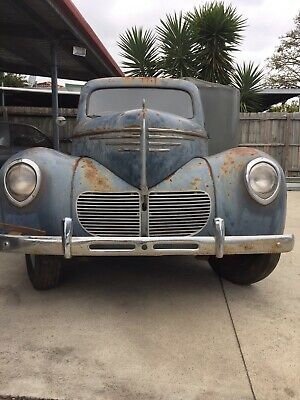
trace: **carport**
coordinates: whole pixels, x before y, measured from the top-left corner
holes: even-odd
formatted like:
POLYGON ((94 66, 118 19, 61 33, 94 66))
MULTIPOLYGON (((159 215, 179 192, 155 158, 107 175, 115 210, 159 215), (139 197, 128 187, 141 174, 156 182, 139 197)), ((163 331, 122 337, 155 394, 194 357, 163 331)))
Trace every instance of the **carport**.
POLYGON ((114 76, 123 76, 122 72, 97 36, 74 5, 71 0, 2 0, 1 4, 0 25, 0 71, 40 76, 51 77, 52 87, 53 133, 54 148, 59 149, 59 134, 56 119, 58 115, 58 102, 57 79, 60 78, 86 81, 95 78, 114 76))

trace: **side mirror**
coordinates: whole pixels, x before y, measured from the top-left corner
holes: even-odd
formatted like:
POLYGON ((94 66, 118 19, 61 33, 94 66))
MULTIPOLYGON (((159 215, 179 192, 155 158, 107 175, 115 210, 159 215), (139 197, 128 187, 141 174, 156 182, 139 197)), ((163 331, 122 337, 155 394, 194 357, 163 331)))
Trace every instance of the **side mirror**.
POLYGON ((66 122, 66 118, 62 116, 60 116, 56 118, 56 122, 57 126, 61 127, 65 126, 66 122))
POLYGON ((10 146, 10 136, 9 123, 7 122, 2 122, 1 120, 0 125, 0 148, 9 148, 10 146))

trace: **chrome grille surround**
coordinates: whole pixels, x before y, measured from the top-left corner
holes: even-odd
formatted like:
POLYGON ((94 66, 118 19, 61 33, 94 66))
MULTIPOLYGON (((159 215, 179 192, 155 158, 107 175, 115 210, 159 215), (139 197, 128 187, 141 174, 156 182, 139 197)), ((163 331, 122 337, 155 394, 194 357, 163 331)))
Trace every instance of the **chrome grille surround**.
POLYGON ((88 192, 83 192, 78 197, 76 205, 77 215, 79 221, 83 229, 91 235, 107 237, 124 236, 140 236, 141 229, 140 204, 140 196, 139 192, 122 192, 118 193, 88 192))
MULTIPOLYGON (((141 196, 139 192, 124 192, 116 193, 90 192, 82 192, 78 197, 76 207, 78 220, 83 229, 88 233, 95 236, 106 237, 112 237, 141 236, 141 196)), ((203 191, 187 191, 183 192, 150 192, 148 200, 148 237, 176 236, 189 236, 194 235, 203 229, 209 220, 211 211, 211 200, 209 194, 203 191)))
POLYGON ((209 220, 211 209, 211 200, 209 194, 203 191, 188 191, 184 192, 149 192, 149 237, 160 236, 188 236, 193 235, 203 229, 209 220))

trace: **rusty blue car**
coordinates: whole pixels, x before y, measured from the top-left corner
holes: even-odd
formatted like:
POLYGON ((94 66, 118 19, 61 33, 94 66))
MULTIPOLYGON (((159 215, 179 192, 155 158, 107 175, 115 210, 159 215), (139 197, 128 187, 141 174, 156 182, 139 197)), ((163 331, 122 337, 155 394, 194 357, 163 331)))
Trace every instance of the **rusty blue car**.
POLYGON ((281 253, 291 251, 294 243, 293 235, 284 234, 286 211, 286 186, 284 173, 279 164, 269 155, 251 147, 239 147, 239 92, 233 88, 192 79, 142 78, 106 78, 89 81, 82 90, 79 103, 76 127, 72 135, 71 154, 65 154, 50 148, 38 147, 26 149, 11 156, 0 169, 0 251, 25 254, 28 273, 34 288, 41 290, 52 288, 58 285, 65 259, 83 256, 93 257, 110 256, 194 256, 206 259, 219 276, 238 284, 251 284, 267 277, 276 267, 281 253))

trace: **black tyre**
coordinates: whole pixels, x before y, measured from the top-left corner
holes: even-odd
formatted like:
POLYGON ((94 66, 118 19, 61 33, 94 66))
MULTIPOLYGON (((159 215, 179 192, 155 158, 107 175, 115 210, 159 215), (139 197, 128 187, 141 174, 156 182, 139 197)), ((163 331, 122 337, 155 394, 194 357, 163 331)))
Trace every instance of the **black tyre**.
POLYGON ((214 257, 210 257, 209 262, 214 271, 220 276, 231 282, 242 285, 249 285, 265 278, 274 270, 280 258, 280 254, 251 254, 247 255, 235 255, 225 256, 221 259, 214 257))
POLYGON ((26 255, 26 262, 28 274, 30 280, 33 286, 37 290, 47 290, 58 286, 60 281, 62 269, 62 257, 58 256, 30 255, 26 255))

